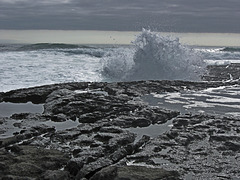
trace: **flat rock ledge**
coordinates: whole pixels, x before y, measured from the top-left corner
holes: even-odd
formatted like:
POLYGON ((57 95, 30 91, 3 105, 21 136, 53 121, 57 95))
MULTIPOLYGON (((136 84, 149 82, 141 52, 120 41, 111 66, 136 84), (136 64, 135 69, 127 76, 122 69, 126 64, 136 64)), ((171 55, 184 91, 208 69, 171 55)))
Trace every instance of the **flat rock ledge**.
POLYGON ((240 84, 238 80, 232 81, 198 82, 172 81, 150 81, 107 83, 88 83, 84 82, 59 84, 16 90, 0 94, 0 102, 9 102, 22 103, 31 101, 36 104, 42 104, 44 108, 44 113, 24 113, 14 114, 9 117, 0 117, 0 136, 10 130, 3 125, 9 123, 14 130, 13 134, 7 137, 1 136, 0 143, 0 179, 10 179, 15 180, 24 179, 66 180, 70 179, 111 180, 150 180, 163 179, 167 180, 184 179, 240 179, 239 163, 240 157, 240 120, 235 118, 202 114, 180 114, 179 112, 165 109, 155 106, 151 106, 142 100, 141 96, 151 93, 176 92, 187 90, 201 90, 206 88, 240 84), (171 128, 155 137, 151 137, 144 134, 140 136, 134 133, 133 129, 146 128, 156 125, 162 125, 171 122, 171 128))

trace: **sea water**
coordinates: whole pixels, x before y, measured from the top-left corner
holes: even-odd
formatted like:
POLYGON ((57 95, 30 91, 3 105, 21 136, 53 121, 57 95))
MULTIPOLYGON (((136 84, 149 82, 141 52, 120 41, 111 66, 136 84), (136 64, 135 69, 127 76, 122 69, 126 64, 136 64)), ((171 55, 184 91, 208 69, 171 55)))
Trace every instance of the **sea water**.
POLYGON ((125 81, 153 79, 168 79, 173 80, 175 79, 199 81, 201 76, 205 71, 206 64, 215 64, 235 62, 240 62, 240 48, 224 47, 189 46, 183 45, 177 37, 163 35, 160 33, 155 33, 148 30, 143 30, 130 45, 87 45, 55 44, 45 43, 24 45, 22 44, 4 44, 0 45, 0 92, 16 89, 56 83, 90 81, 88 82, 103 81, 111 82, 114 81, 125 81))

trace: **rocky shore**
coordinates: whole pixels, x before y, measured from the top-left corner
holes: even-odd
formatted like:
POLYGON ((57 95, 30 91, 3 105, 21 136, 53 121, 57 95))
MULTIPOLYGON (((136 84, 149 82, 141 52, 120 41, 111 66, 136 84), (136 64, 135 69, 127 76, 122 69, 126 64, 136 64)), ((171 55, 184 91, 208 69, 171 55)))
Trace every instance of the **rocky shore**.
POLYGON ((240 84, 238 72, 235 65, 235 71, 229 69, 233 66, 223 66, 221 70, 214 66, 209 69, 209 75, 204 77, 206 81, 197 82, 175 81, 148 81, 107 83, 101 82, 89 83, 85 82, 58 84, 15 90, 0 94, 0 102, 21 103, 31 102, 42 106, 43 112, 27 112, 11 114, 7 117, 0 117, 0 179, 23 180, 27 179, 62 180, 72 179, 109 180, 120 180, 127 179, 131 180, 182 179, 240 179, 239 163, 240 159, 240 119, 232 116, 224 116, 201 113, 187 113, 183 114, 176 110, 167 109, 156 106, 152 106, 142 98, 145 94, 158 93, 192 91, 196 92, 209 88, 215 88, 225 86, 239 86, 240 84), (153 128, 160 128, 154 135, 153 128))

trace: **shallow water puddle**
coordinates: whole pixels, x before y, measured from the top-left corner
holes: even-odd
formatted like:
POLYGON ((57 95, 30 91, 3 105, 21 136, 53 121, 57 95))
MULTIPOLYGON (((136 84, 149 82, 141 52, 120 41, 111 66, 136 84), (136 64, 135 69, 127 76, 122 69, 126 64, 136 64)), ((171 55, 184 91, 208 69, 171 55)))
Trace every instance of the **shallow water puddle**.
POLYGON ((49 127, 54 127, 56 131, 59 131, 69 129, 76 127, 80 124, 78 120, 75 121, 71 120, 67 120, 63 122, 55 122, 50 120, 48 121, 41 121, 43 122, 36 121, 22 122, 22 120, 18 120, 6 118, 4 118, 0 127, 0 139, 3 138, 11 137, 15 134, 13 133, 19 133, 21 130, 30 128, 34 126, 38 126, 45 125, 49 127), (20 125, 19 127, 15 124, 19 124, 20 125))
POLYGON ((100 95, 108 96, 108 92, 104 91, 100 89, 95 89, 93 90, 75 90, 74 92, 78 94, 85 93, 99 94, 100 95))
POLYGON ((13 125, 16 123, 18 123, 21 121, 13 120, 5 120, 5 122, 4 120, 0 126, 0 139, 3 138, 5 138, 12 137, 14 133, 19 132, 23 129, 13 125))
POLYGON ((55 127, 56 131, 58 131, 68 129, 75 127, 79 125, 79 121, 67 120, 63 122, 55 122, 50 120, 48 121, 41 121, 43 122, 35 121, 31 120, 22 122, 21 120, 17 120, 9 118, 12 115, 18 113, 43 113, 44 109, 43 104, 34 104, 30 102, 26 103, 15 103, 3 102, 1 103, 0 104, 0 115, 1 119, 0 134, 0 138, 5 138, 13 136, 13 134, 19 132, 24 129, 30 128, 30 127, 42 125, 46 125, 50 127, 55 127), (18 126, 17 124, 19 124, 19 128, 18 126))
POLYGON ((43 113, 44 109, 43 104, 33 104, 32 102, 22 103, 15 103, 5 102, 1 102, 0 105, 0 117, 3 118, 0 130, 0 138, 5 138, 13 136, 14 133, 20 132, 23 128, 19 128, 16 124, 21 124, 21 122, 20 120, 16 120, 8 119, 11 115, 18 113, 43 113))
POLYGON ((163 124, 153 124, 147 127, 128 128, 126 129, 129 130, 131 132, 135 133, 137 136, 135 140, 135 142, 139 141, 143 135, 146 135, 152 137, 150 138, 154 138, 166 132, 171 129, 172 125, 172 123, 173 119, 171 120, 170 120, 163 124))
POLYGON ((168 93, 157 94, 153 93, 142 97, 143 100, 151 105, 160 107, 168 109, 177 110, 183 113, 191 112, 192 113, 206 113, 220 115, 232 115, 230 116, 240 117, 240 88, 239 84, 234 86, 225 86, 214 88, 210 88, 200 91, 191 91, 168 93))
POLYGON ((43 105, 44 104, 33 104, 32 102, 22 103, 17 103, 4 102, 0 103, 0 117, 9 117, 13 114, 18 113, 43 113, 44 108, 43 105))
POLYGON ((80 124, 78 120, 72 121, 74 120, 68 120, 61 122, 55 122, 50 120, 42 123, 43 124, 44 124, 50 127, 55 127, 56 131, 59 131, 68 129, 76 127, 80 124))

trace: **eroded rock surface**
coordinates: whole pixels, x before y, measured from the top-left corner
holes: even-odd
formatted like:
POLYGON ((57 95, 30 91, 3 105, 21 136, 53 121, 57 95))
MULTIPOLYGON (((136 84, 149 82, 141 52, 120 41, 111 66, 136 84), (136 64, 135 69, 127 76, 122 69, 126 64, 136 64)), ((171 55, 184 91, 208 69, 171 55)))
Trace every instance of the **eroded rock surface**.
POLYGON ((159 168, 152 168, 148 167, 148 168, 141 166, 111 166, 104 168, 95 174, 90 180, 120 180, 124 179, 139 180, 145 180, 168 179, 178 179, 178 173, 174 171, 167 171, 163 169, 159 168))
POLYGON ((168 170, 174 169, 180 173, 184 179, 239 179, 240 173, 238 170, 240 157, 239 152, 239 144, 240 136, 239 131, 240 120, 232 118, 206 115, 195 115, 187 114, 176 117, 173 122, 173 127, 167 132, 150 141, 141 151, 133 155, 127 157, 128 161, 134 164, 148 164, 162 167, 168 170))
MULTIPOLYGON (((26 145, 18 145, 14 145, 5 147, 0 149, 0 157, 1 161, 0 166, 0 175, 1 179, 34 179, 40 175, 45 177, 50 176, 50 174, 64 167, 65 164, 69 161, 70 157, 63 153, 57 150, 51 149, 47 149, 39 147, 26 145)), ((65 171, 61 171, 55 174, 55 179, 61 179, 62 176, 66 177, 70 177, 69 172, 65 171)))
POLYGON ((41 114, 35 113, 24 113, 14 114, 9 117, 0 117, 0 178, 5 179, 113 179, 191 179, 200 178, 207 179, 240 178, 240 174, 238 169, 239 161, 240 120, 233 117, 224 117, 215 115, 199 114, 181 114, 177 111, 164 109, 157 106, 151 106, 140 97, 149 93, 178 92, 192 90, 197 91, 212 87, 239 85, 240 81, 199 82, 169 81, 150 81, 107 83, 71 83, 51 85, 12 91, 0 94, 0 101, 42 103, 45 111, 41 114), (172 122, 170 130, 160 134, 156 137, 144 135, 140 138, 130 129, 139 128, 150 128, 156 124, 160 125, 168 122, 172 122))

